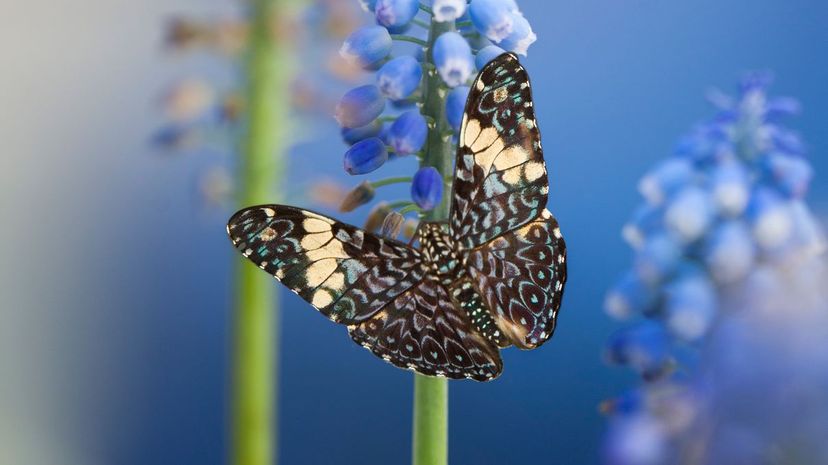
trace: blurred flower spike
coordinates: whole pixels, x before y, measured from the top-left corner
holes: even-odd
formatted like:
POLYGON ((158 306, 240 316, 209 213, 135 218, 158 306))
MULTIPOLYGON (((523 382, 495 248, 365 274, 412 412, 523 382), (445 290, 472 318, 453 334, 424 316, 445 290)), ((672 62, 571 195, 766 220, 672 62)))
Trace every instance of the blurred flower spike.
MULTIPOLYGON (((824 265, 825 235, 804 201, 813 174, 799 137, 780 123, 782 118, 799 112, 799 104, 790 98, 768 98, 766 91, 771 81, 766 73, 753 73, 745 78, 735 99, 716 91, 709 96, 719 112, 681 140, 675 155, 657 165, 640 180, 639 191, 644 200, 622 232, 634 252, 633 266, 606 294, 605 309, 614 319, 639 319, 615 333, 607 343, 606 361, 629 367, 643 380, 632 392, 604 402, 601 409, 611 417, 603 451, 603 462, 612 465, 664 465, 746 463, 769 463, 767 457, 785 457, 802 464, 828 464, 824 435, 828 412, 823 393, 828 389, 828 352, 823 349, 828 333, 828 283, 824 265)), ((507 36, 522 26, 494 21, 483 15, 493 34, 507 36)))
MULTIPOLYGON (((444 180, 437 170, 428 166, 428 155, 435 145, 456 143, 471 82, 477 71, 501 54, 510 51, 525 55, 536 36, 514 0, 360 0, 359 4, 371 17, 373 24, 357 29, 348 36, 340 48, 341 58, 375 76, 362 78, 362 84, 344 92, 334 112, 344 141, 349 147, 345 152, 344 168, 351 175, 376 174, 403 158, 416 158, 420 166, 412 176, 400 176, 359 183, 341 206, 346 212, 355 209, 382 195, 381 186, 410 183, 410 199, 387 202, 382 209, 373 211, 369 222, 375 231, 382 222, 374 217, 380 213, 420 214, 435 208, 444 200, 444 180)), ((388 231, 397 231, 404 222, 395 217, 388 231)))
MULTIPOLYGON (((247 145, 238 143, 249 132, 250 115, 259 102, 248 102, 255 79, 246 79, 252 59, 249 52, 254 48, 254 42, 276 47, 289 42, 291 49, 286 61, 280 53, 263 54, 263 59, 273 60, 286 82, 272 83, 272 89, 290 87, 289 96, 272 105, 306 115, 330 117, 340 96, 339 82, 353 82, 353 73, 361 73, 363 68, 374 69, 387 61, 393 42, 387 28, 380 26, 369 27, 353 31, 361 13, 356 2, 326 1, 287 6, 279 4, 274 7, 277 11, 265 21, 256 21, 255 6, 244 4, 212 16, 197 18, 181 15, 166 21, 163 43, 166 52, 190 58, 216 60, 235 70, 230 75, 240 79, 224 79, 225 73, 205 75, 197 71, 168 85, 162 94, 158 104, 165 119, 148 141, 159 151, 178 154, 194 152, 221 156, 215 163, 229 173, 236 163, 232 158, 247 145), (293 60, 320 49, 334 58, 318 64, 316 60, 293 60)), ((343 124, 342 136, 350 145, 378 136, 384 125, 375 117, 384 110, 386 98, 375 88, 365 88, 348 95, 336 110, 343 124)), ((235 193, 232 187, 245 186, 245 182, 225 183, 212 173, 212 178, 202 175, 198 185, 215 186, 198 190, 199 199, 206 205, 226 205, 235 193), (217 202, 216 198, 227 195, 225 202, 217 202)), ((382 161, 381 156, 370 161, 354 157, 350 170, 365 170, 382 161)), ((413 92, 418 84, 396 78, 389 90, 413 92)), ((300 139, 279 137, 280 144, 294 144, 300 139)), ((334 209, 342 203, 342 196, 335 196, 334 209)), ((318 200, 310 188, 308 194, 310 200, 318 200)))

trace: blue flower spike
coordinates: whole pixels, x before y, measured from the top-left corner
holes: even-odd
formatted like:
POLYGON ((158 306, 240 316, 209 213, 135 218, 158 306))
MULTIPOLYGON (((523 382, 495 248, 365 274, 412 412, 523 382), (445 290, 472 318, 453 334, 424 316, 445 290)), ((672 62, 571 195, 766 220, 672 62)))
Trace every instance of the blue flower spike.
POLYGON ((385 107, 385 99, 378 87, 371 85, 365 85, 352 89, 345 94, 337 105, 335 111, 335 118, 341 126, 348 128, 356 128, 368 125, 382 113, 385 107))
POLYGON ((438 22, 442 22, 455 21, 465 14, 467 6, 467 0, 434 0, 432 4, 433 17, 438 22))
POLYGON ((384 142, 375 137, 363 140, 355 144, 345 153, 344 160, 344 168, 347 173, 353 175, 367 174, 374 171, 384 164, 388 158, 388 153, 384 142))
POLYGON ((363 68, 369 68, 388 56, 391 50, 393 42, 391 37, 387 29, 381 26, 368 26, 359 29, 352 33, 344 42, 339 51, 340 55, 348 62, 363 68))
MULTIPOLYGON (((651 170, 638 186, 644 200, 622 233, 635 251, 633 267, 608 291, 604 305, 608 314, 620 319, 643 314, 645 329, 623 330, 610 338, 606 355, 610 362, 627 364, 643 378, 637 387, 645 401, 631 403, 633 409, 607 409, 610 421, 603 454, 611 465, 674 463, 691 444, 708 463, 758 463, 775 451, 764 439, 779 436, 776 419, 790 414, 790 404, 785 395, 793 372, 802 383, 821 384, 826 370, 812 370, 826 360, 822 346, 802 343, 803 336, 814 342, 828 337, 824 308, 824 255, 828 242, 819 222, 804 202, 812 176, 812 167, 804 155, 805 145, 796 133, 778 124, 780 119, 800 112, 796 100, 767 97, 766 92, 771 80, 768 73, 752 73, 743 81, 736 98, 718 92, 711 97, 717 113, 685 136, 675 155, 651 170), (762 409, 751 409, 751 422, 744 422, 745 405, 761 405, 762 409), (709 431, 710 440, 698 441, 698 430, 709 431), (813 319, 816 310, 822 317, 813 319)), ((790 435, 800 442, 822 445, 824 433, 802 427, 790 435)), ((815 418, 826 417, 823 399, 817 395, 808 400, 815 418)), ((804 461, 825 464, 828 457, 822 450, 804 461)), ((508 49, 507 39, 497 44, 508 49)), ((803 418, 801 425, 814 424, 803 418)))
POLYGON ((446 98, 446 117, 449 123, 455 132, 459 132, 462 121, 465 106, 470 90, 469 86, 457 86, 449 92, 446 98))
POLYGON ((505 39, 513 32, 514 26, 514 14, 519 12, 517 6, 513 0, 473 0, 469 6, 470 17, 476 29, 487 38, 493 42, 497 43, 505 39))
POLYGON ((422 209, 427 211, 435 208, 439 203, 442 197, 444 181, 438 171, 432 167, 426 167, 418 170, 413 177, 411 191, 412 198, 417 205, 422 209))
POLYGON ((458 32, 446 32, 439 36, 434 43, 433 56, 435 65, 443 81, 450 87, 456 87, 464 84, 468 81, 474 70, 474 61, 470 46, 466 40, 458 32))
POLYGON ((400 115, 392 124, 389 129, 387 136, 388 143, 398 155, 410 155, 419 152, 425 143, 428 133, 428 127, 425 118, 416 110, 411 110, 400 115))
POLYGON ((377 0, 374 8, 377 23, 390 29, 394 30, 398 30, 409 24, 414 18, 419 10, 419 0, 377 0))
POLYGON ((475 60, 475 64, 478 70, 482 70, 489 62, 493 60, 497 57, 506 52, 504 49, 495 45, 489 45, 479 50, 476 56, 475 60))
POLYGON ((378 71, 376 77, 377 85, 384 96, 392 100, 401 100, 410 97, 418 87, 422 78, 422 66, 415 58, 409 55, 404 55, 386 62, 378 71))

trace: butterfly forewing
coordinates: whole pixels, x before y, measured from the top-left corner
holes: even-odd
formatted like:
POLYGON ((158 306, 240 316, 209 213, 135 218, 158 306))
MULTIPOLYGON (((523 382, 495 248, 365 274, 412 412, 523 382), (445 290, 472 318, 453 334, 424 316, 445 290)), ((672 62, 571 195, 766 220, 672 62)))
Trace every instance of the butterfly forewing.
POLYGON ((247 258, 280 281, 331 319, 346 324, 353 324, 366 320, 388 303, 422 280, 426 273, 418 251, 399 242, 384 238, 306 210, 280 205, 264 205, 244 209, 235 214, 228 223, 228 232, 234 244, 247 258))
POLYGON ((513 54, 503 54, 488 64, 480 73, 471 88, 467 102, 459 139, 452 199, 451 223, 452 235, 458 245, 470 249, 483 244, 499 235, 521 226, 537 217, 547 204, 548 184, 538 129, 536 123, 528 75, 513 54))

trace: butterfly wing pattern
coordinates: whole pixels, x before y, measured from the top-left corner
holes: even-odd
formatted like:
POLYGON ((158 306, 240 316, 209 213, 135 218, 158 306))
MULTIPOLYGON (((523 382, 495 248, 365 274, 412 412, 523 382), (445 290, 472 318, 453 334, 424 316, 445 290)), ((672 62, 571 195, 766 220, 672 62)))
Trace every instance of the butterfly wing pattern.
POLYGON ((485 67, 477 77, 471 89, 460 133, 450 219, 453 238, 457 247, 468 249, 467 268, 506 341, 497 343, 502 347, 510 343, 522 349, 533 349, 544 343, 553 332, 566 278, 566 248, 555 218, 545 209, 549 188, 539 132, 535 118, 530 82, 527 74, 514 55, 505 53, 485 67))
POLYGON ((566 279, 566 249, 556 220, 545 208, 548 184, 527 74, 514 55, 505 53, 488 64, 479 74, 470 92, 460 135, 449 223, 423 223, 419 229, 419 248, 379 236, 310 211, 282 205, 261 205, 240 210, 229 221, 227 231, 236 249, 332 320, 346 326, 353 340, 387 362, 425 375, 486 381, 496 378, 503 371, 499 348, 512 345, 528 350, 542 345, 553 333, 566 279))

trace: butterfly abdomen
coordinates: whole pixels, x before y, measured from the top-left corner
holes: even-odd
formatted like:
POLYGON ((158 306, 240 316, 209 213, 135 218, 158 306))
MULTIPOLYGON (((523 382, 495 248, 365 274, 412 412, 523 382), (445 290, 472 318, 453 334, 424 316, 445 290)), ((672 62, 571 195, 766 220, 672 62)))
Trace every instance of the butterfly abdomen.
POLYGON ((511 344, 499 328, 493 316, 484 302, 483 299, 469 280, 460 280, 453 284, 450 289, 451 297, 456 305, 465 311, 469 318, 471 323, 475 330, 498 347, 505 347, 511 344))

